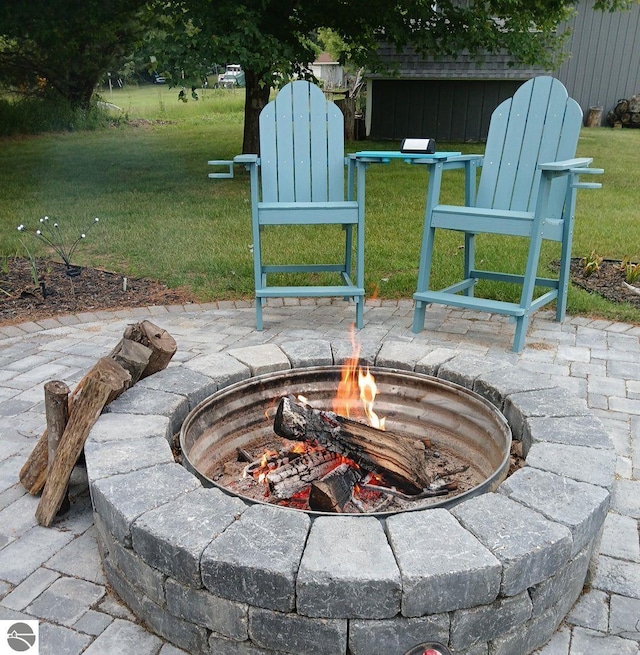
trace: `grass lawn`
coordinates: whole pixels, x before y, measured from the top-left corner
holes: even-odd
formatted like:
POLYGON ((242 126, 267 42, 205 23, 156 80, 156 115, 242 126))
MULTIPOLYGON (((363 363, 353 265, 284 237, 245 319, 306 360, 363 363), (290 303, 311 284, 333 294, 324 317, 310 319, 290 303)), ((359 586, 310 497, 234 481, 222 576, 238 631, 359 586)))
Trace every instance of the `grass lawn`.
MULTIPOLYGON (((247 172, 237 169, 234 180, 208 180, 207 159, 229 159, 241 150, 243 91, 199 90, 200 101, 178 102, 178 89, 162 85, 103 91, 104 99, 123 108, 129 119, 128 125, 90 132, 75 132, 0 140, 0 266, 8 257, 25 255, 23 242, 32 250, 35 244, 15 229, 20 223, 35 228, 41 216, 48 215, 74 238, 98 215, 100 222, 78 249, 75 263, 98 266, 133 276, 149 276, 173 286, 189 286, 202 301, 253 296, 249 186, 247 172)), ((615 130, 605 128, 583 130, 578 155, 594 157, 593 166, 604 168, 601 190, 579 191, 573 255, 581 258, 593 251, 604 258, 640 260, 640 211, 638 207, 640 130, 615 130)), ((398 162, 390 165, 371 166, 367 174, 366 237, 366 283, 368 295, 376 294, 385 298, 410 298, 415 287, 427 178, 427 171, 398 162)), ((629 306, 617 306, 574 287, 569 296, 568 313, 594 315, 640 323, 640 311, 629 306)), ((523 264, 526 244, 508 245, 501 237, 479 239, 478 257, 488 269, 499 261, 515 272, 523 264)), ((460 243, 453 234, 437 241, 437 268, 433 283, 440 286, 456 279, 461 263, 460 243)), ((275 259, 282 252, 303 260, 308 257, 307 234, 298 227, 277 229, 265 246, 275 259)), ((462 177, 455 171, 446 176, 442 199, 451 203, 462 197, 462 177)), ((481 144, 438 144, 439 149, 481 153, 481 144)), ((351 149, 395 149, 396 143, 357 142, 349 145, 351 149)), ((321 240, 328 260, 340 236, 337 232, 321 240)), ((513 298, 512 289, 492 286, 478 293, 513 298)), ((557 246, 546 246, 542 259, 545 265, 558 257, 557 246)))

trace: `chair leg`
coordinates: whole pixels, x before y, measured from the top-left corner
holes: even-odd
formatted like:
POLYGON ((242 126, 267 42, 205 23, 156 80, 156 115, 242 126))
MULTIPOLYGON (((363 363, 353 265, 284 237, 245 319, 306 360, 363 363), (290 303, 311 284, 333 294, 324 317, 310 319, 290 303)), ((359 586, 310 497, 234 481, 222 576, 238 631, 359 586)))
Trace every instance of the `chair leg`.
MULTIPOLYGON (((416 293, 427 291, 429 287, 431 267, 432 263, 435 228, 429 227, 425 227, 421 252, 420 263, 416 293)), ((417 334, 424 328, 425 315, 426 309, 426 303, 419 300, 415 300, 414 317, 412 331, 417 334)))
POLYGON ((562 245, 558 283, 558 291, 556 311, 556 321, 560 322, 564 320, 566 311, 568 287, 570 278, 571 254, 574 225, 574 221, 576 198, 576 191, 572 184, 568 184, 568 196, 565 202, 565 210, 562 245))
POLYGON ((257 296, 255 300, 256 306, 256 327, 258 331, 262 331, 263 327, 262 306, 263 298, 257 296))
POLYGON ((347 225, 343 228, 345 231, 345 253, 344 257, 345 271, 347 275, 351 276, 352 260, 352 254, 353 232, 353 225, 347 225))
POLYGON ((529 314, 524 315, 516 318, 516 326, 512 351, 517 353, 522 351, 524 347, 529 320, 529 314))
MULTIPOLYGON (((352 261, 352 254, 353 232, 353 225, 346 225, 342 227, 345 232, 345 250, 343 262, 344 262, 344 272, 347 276, 351 277, 352 261)), ((346 301, 350 300, 350 296, 345 296, 344 299, 346 301)))
MULTIPOLYGON (((471 233, 464 233, 464 275, 463 279, 468 280, 471 276, 471 270, 473 270, 475 266, 475 234, 471 233)), ((474 284, 465 289, 465 295, 472 297, 474 294, 474 284)))
POLYGON ((364 299, 363 297, 359 297, 355 299, 356 305, 356 329, 361 329, 363 326, 363 319, 364 299))
POLYGON ((424 327, 426 308, 426 302, 415 300, 414 315, 412 330, 414 333, 418 334, 424 327))

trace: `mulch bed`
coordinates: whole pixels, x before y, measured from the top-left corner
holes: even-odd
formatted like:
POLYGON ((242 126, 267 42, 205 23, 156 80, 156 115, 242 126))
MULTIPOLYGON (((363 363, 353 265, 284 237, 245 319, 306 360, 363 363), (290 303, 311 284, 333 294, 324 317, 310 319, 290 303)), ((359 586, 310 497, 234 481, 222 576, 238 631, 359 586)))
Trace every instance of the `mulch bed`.
POLYGON ((35 321, 60 315, 156 305, 184 304, 197 301, 187 289, 171 289, 151 279, 127 277, 126 286, 124 291, 124 276, 96 268, 82 267, 77 277, 68 277, 63 264, 46 260, 36 260, 36 269, 40 277, 38 286, 33 280, 30 263, 27 259, 13 258, 8 260, 8 271, 0 270, 0 325, 14 324, 26 321, 35 321), (42 291, 44 285, 44 298, 42 291))
MULTIPOLYGON (((83 267, 77 277, 67 277, 63 264, 47 260, 37 260, 36 267, 46 292, 43 298, 41 285, 35 285, 32 278, 30 262, 26 259, 13 258, 8 260, 8 271, 0 270, 0 325, 14 324, 26 321, 35 321, 60 315, 103 310, 198 302, 187 289, 171 289, 156 281, 144 278, 127 278, 126 291, 123 291, 123 275, 95 268, 83 267)), ((574 258, 571 264, 572 283, 590 292, 599 294, 615 303, 626 302, 640 309, 640 295, 634 294, 623 285, 624 275, 620 270, 618 261, 604 260, 599 270, 586 278, 580 259, 574 258)), ((637 281, 633 286, 640 286, 637 281)))
MULTIPOLYGON (((600 269, 589 276, 585 276, 580 258, 574 258, 571 263, 571 277, 572 283, 592 293, 596 293, 615 303, 628 303, 633 306, 640 309, 640 295, 635 294, 624 286, 625 277, 620 268, 620 261, 612 260, 605 260, 600 264, 600 269)), ((633 286, 640 287, 640 281, 636 281, 633 286)))

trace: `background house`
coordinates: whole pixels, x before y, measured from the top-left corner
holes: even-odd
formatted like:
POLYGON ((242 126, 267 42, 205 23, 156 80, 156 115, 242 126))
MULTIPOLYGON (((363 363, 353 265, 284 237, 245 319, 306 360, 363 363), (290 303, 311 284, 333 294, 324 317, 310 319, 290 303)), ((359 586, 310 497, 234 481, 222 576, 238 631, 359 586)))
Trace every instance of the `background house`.
MULTIPOLYGON (((398 56, 393 48, 383 46, 380 54, 399 74, 370 74, 367 80, 366 131, 368 138, 400 140, 406 137, 431 137, 441 141, 480 141, 486 138, 491 113, 501 101, 511 96, 520 85, 533 76, 549 73, 540 68, 508 66, 509 57, 505 54, 488 55, 481 61, 474 61, 464 52, 459 58, 425 59, 408 50, 398 56)), ((627 98, 640 91, 640 5, 635 4, 630 11, 606 13, 593 10, 593 0, 578 3, 578 13, 571 23, 573 34, 566 47, 571 56, 553 74, 565 84, 571 97, 578 101, 587 117, 590 107, 603 107, 602 121, 620 98, 627 98)))
POLYGON ((344 75, 344 68, 328 53, 323 51, 311 65, 311 69, 315 77, 323 82, 323 88, 326 90, 340 89, 343 85, 344 75))

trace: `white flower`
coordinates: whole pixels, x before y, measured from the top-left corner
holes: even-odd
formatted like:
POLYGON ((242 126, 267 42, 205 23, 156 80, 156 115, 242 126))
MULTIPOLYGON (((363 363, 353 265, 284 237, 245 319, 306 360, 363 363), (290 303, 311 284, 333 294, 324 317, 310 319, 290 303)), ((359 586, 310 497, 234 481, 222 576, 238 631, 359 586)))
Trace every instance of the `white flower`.
POLYGON ((99 218, 97 216, 95 219, 94 217, 94 222, 99 222, 99 218))
POLYGON ((45 218, 40 218, 40 223, 44 223, 45 218))
POLYGON ((21 232, 24 231, 25 231, 25 226, 22 224, 18 226, 17 230, 21 232))
POLYGON ((36 230, 36 235, 41 235, 41 231, 40 230, 36 230))
POLYGON ((80 236, 83 240, 86 236, 84 233, 80 235, 80 236))
POLYGON ((54 223, 53 227, 56 228, 58 228, 58 223, 54 223))

